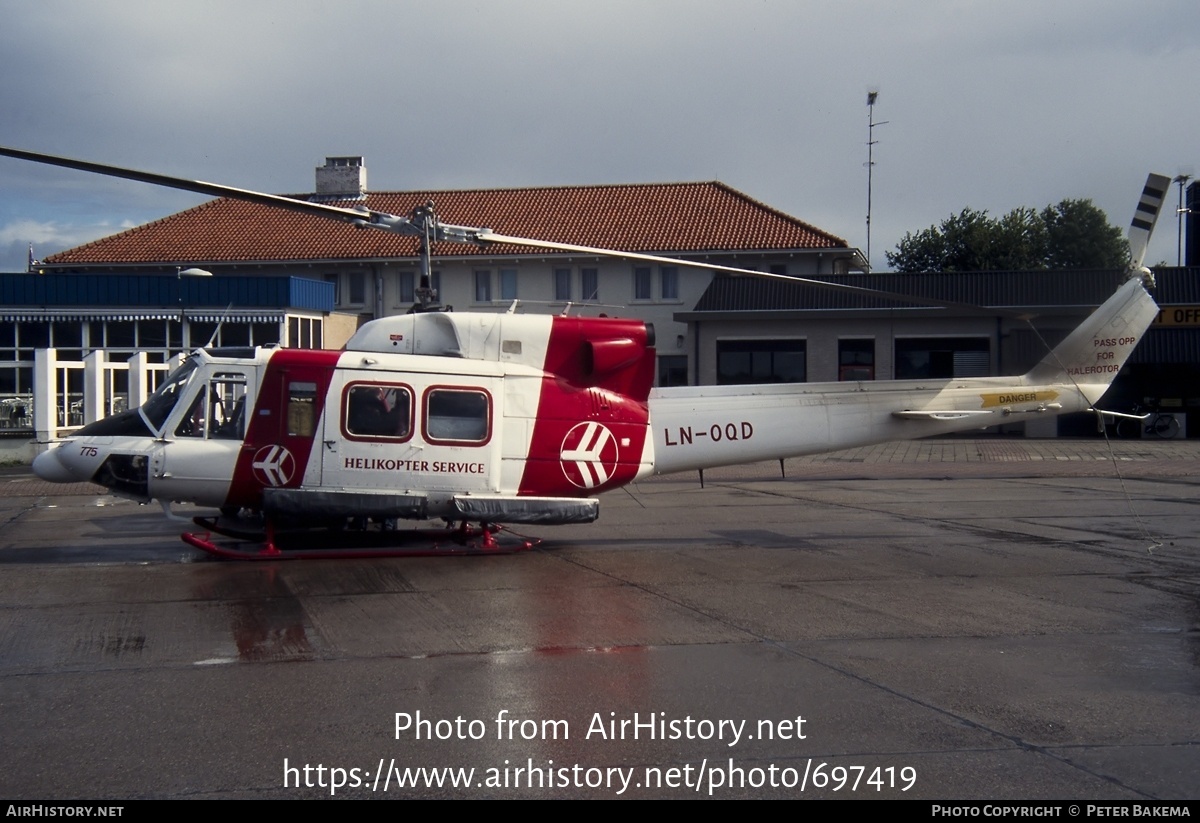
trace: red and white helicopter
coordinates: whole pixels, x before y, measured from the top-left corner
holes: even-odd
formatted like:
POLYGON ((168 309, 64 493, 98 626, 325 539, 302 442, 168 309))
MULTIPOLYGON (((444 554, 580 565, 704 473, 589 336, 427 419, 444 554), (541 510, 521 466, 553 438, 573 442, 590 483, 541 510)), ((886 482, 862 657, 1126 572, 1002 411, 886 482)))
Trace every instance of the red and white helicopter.
MULTIPOLYGON (((59 482, 90 481, 138 501, 182 502, 261 514, 262 528, 223 519, 199 520, 213 532, 259 542, 252 551, 215 543, 209 534, 185 534, 185 541, 213 554, 244 558, 419 553, 394 548, 396 520, 459 522, 458 542, 474 551, 496 551, 500 524, 591 523, 599 514, 597 495, 649 476, 835 450, 1093 409, 1158 313, 1142 258, 1171 178, 1150 175, 1130 230, 1133 265, 1126 283, 1027 374, 1014 377, 851 382, 786 385, 652 388, 655 363, 653 328, 629 319, 436 311, 425 278, 417 311, 366 323, 340 351, 197 349, 140 408, 85 426, 36 458, 33 469, 41 479, 59 482), (347 532, 320 532, 325 548, 301 551, 288 548, 283 529, 343 528, 368 525, 369 542, 347 532)), ((431 240, 505 244, 691 265, 689 261, 500 235, 489 229, 442 224, 429 205, 407 217, 328 205, 1 147, 3 155, 220 196, 243 199, 420 238, 426 274, 431 240)), ((928 300, 792 277, 797 281, 930 304, 928 300)), ((771 276, 751 270, 701 266, 755 276, 771 276)))

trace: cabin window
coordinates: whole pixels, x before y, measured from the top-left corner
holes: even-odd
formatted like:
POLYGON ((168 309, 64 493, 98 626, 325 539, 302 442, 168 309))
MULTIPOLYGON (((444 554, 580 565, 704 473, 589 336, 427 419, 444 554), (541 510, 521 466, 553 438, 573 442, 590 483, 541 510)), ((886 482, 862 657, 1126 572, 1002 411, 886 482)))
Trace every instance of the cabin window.
POLYGON ((424 431, 426 440, 433 443, 482 445, 490 439, 491 407, 490 395, 481 390, 474 390, 443 388, 431 388, 425 394, 425 408, 424 431))
POLYGON ((187 412, 178 425, 175 431, 176 437, 184 437, 205 438, 205 412, 207 404, 207 386, 201 386, 195 398, 187 412))
POLYGON ((294 381, 288 383, 287 422, 287 434, 291 436, 313 437, 315 433, 315 402, 317 389, 316 382, 294 381))
POLYGON ((343 424, 345 434, 353 438, 362 438, 396 440, 407 440, 411 434, 412 406, 412 393, 406 386, 374 383, 355 383, 347 386, 343 396, 343 424))
POLYGON ((211 439, 243 440, 245 435, 245 410, 247 390, 247 379, 244 373, 216 373, 209 384, 209 416, 208 431, 211 439))

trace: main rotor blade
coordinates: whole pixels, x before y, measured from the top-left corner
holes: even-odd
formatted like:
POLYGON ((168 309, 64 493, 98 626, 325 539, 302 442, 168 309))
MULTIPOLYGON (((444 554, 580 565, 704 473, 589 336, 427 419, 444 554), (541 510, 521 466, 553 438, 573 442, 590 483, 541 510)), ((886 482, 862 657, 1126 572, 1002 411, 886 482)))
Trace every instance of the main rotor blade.
MULTIPOLYGON (((851 285, 663 256, 502 235, 489 229, 435 223, 433 239, 472 243, 502 243, 554 250, 701 268, 728 273, 800 283, 816 288, 896 301, 920 306, 944 308, 977 315, 1010 317, 1026 321, 1037 315, 998 307, 986 307, 851 285)), ((0 155, 215 196, 242 200, 406 235, 418 234, 421 230, 411 219, 383 212, 349 209, 232 187, 0 146, 0 155)), ((1140 266, 1145 248, 1170 182, 1169 178, 1152 174, 1149 178, 1130 233, 1136 266, 1140 266)))
POLYGON ((1136 270, 1142 267, 1149 242, 1172 179, 1163 175, 1151 173, 1148 177, 1128 232, 1132 266, 1136 270))
POLYGON ((523 245, 554 250, 622 258, 705 269, 735 274, 808 285, 816 288, 896 301, 921 306, 951 309, 975 315, 994 316, 999 315, 1027 321, 1036 315, 1004 308, 983 306, 931 298, 814 279, 663 256, 509 236, 484 230, 478 236, 478 241, 523 245))
POLYGON ((164 175, 0 146, 0 155, 114 177, 121 178, 218 197, 226 197, 352 223, 367 220, 371 217, 368 212, 297 200, 290 198, 201 181, 191 180, 164 175))

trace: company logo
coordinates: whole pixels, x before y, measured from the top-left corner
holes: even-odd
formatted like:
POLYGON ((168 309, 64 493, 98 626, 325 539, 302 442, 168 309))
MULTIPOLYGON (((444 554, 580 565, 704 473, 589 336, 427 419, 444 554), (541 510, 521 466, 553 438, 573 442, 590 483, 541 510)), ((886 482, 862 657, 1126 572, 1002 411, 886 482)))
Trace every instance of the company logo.
POLYGON ((566 478, 578 488, 591 489, 603 484, 611 478, 616 468, 619 453, 616 439, 608 428, 598 423, 591 422, 578 424, 569 430, 562 443, 560 461, 566 478))
POLYGON ((295 472, 296 464, 292 455, 285 447, 278 445, 260 447, 253 457, 252 468, 254 476, 262 485, 275 487, 284 486, 289 482, 295 472))

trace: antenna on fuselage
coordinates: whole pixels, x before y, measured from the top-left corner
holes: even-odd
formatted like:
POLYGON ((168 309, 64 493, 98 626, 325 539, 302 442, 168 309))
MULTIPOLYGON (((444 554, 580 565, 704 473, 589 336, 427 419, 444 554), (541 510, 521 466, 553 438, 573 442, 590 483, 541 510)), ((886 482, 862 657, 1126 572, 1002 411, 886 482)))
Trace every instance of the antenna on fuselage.
POLYGON ((206 349, 213 347, 213 345, 218 335, 221 328, 228 317, 233 305, 230 301, 218 322, 216 327, 204 347, 206 349))

